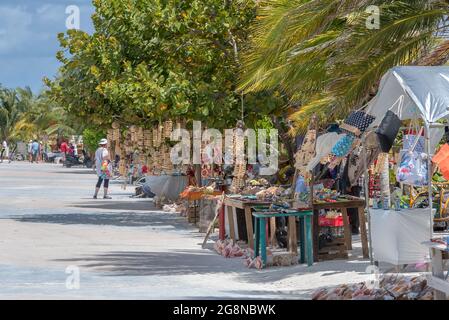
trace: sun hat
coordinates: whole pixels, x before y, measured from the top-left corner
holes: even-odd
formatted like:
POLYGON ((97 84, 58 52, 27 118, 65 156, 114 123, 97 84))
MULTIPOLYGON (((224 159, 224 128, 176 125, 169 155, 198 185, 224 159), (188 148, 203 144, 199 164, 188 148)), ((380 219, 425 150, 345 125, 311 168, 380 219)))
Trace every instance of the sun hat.
POLYGON ((99 145, 106 145, 108 143, 107 139, 104 138, 100 140, 99 145))

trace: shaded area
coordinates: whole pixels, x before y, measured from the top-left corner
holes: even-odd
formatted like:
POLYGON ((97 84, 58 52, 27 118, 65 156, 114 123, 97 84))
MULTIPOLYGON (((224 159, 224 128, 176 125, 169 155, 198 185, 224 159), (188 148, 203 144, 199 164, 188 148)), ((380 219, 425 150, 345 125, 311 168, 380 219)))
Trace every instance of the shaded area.
MULTIPOLYGON (((271 283, 293 276, 297 277, 312 272, 327 272, 321 276, 325 276, 352 271, 364 275, 366 267, 369 263, 363 263, 346 266, 346 270, 339 269, 343 261, 337 261, 331 264, 317 264, 311 268, 306 265, 298 265, 290 267, 271 267, 263 270, 247 269, 243 264, 243 258, 226 259, 213 252, 207 250, 203 252, 196 250, 176 250, 168 252, 129 252, 119 251, 70 259, 61 259, 56 261, 69 262, 97 272, 102 272, 107 276, 164 276, 221 273, 234 273, 242 281, 248 283, 271 283)), ((291 294, 307 294, 311 292, 300 292, 293 290, 291 294)), ((270 294, 261 290, 258 294, 270 294)))
POLYGON ((124 212, 122 213, 97 213, 93 214, 85 213, 49 214, 43 214, 16 216, 8 217, 11 219, 22 222, 41 223, 48 223, 68 225, 78 224, 81 225, 103 225, 125 227, 143 227, 147 226, 158 227, 170 227, 183 230, 190 230, 193 228, 185 223, 185 220, 174 215, 171 216, 167 214, 153 213, 151 212, 143 214, 143 213, 124 212))
POLYGON ((97 175, 96 174, 94 170, 93 172, 93 169, 86 169, 82 168, 78 169, 76 168, 72 168, 75 170, 67 171, 69 170, 59 171, 55 171, 51 173, 62 174, 89 174, 93 176, 97 175))
POLYGON ((172 252, 136 252, 120 251, 83 257, 67 259, 60 259, 56 260, 78 265, 82 267, 108 273, 110 273, 105 275, 116 276, 163 276, 186 275, 216 273, 233 273, 237 271, 234 264, 223 264, 223 257, 210 253, 204 253, 198 250, 177 250, 172 252))
MULTIPOLYGON (((108 201, 100 198, 96 201, 91 202, 86 204, 76 204, 69 206, 74 208, 93 209, 118 210, 122 211, 124 210, 135 211, 146 211, 146 212, 158 210, 152 201, 148 200, 149 201, 108 201)), ((102 197, 102 193, 100 191, 99 197, 102 197)))

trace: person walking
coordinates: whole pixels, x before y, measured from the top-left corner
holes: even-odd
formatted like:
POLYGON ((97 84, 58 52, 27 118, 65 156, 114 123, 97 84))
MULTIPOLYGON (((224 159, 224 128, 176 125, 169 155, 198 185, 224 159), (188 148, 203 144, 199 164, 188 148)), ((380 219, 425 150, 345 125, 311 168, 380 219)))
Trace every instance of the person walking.
POLYGON ((31 149, 32 151, 32 163, 34 162, 39 163, 39 159, 38 159, 40 148, 40 146, 36 139, 32 143, 31 149))
POLYGON ((98 180, 96 186, 94 197, 92 198, 97 199, 98 194, 101 187, 102 183, 104 183, 104 199, 112 199, 108 194, 109 179, 111 175, 110 166, 110 160, 109 153, 107 149, 107 145, 108 143, 107 139, 102 139, 99 143, 99 148, 96 150, 95 155, 96 173, 97 171, 98 180))
MULTIPOLYGON (((1 152, 0 156, 0 160, 2 164, 3 162, 4 157, 6 157, 6 159, 9 159, 9 147, 6 140, 4 140, 2 144, 1 152)), ((11 161, 12 160, 9 160, 9 164, 11 161)))
POLYGON ((44 157, 43 146, 43 142, 41 141, 39 141, 39 152, 38 159, 40 162, 44 162, 44 157))
POLYGON ((32 160, 32 148, 33 140, 30 140, 28 144, 27 149, 29 161, 31 164, 32 160))

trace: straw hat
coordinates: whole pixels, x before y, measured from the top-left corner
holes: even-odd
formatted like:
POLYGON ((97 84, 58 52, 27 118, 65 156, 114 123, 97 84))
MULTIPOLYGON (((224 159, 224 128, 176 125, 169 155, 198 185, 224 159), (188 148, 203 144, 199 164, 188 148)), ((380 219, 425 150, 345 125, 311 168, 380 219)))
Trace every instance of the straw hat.
POLYGON ((104 138, 100 140, 99 145, 106 145, 108 142, 108 140, 104 138))

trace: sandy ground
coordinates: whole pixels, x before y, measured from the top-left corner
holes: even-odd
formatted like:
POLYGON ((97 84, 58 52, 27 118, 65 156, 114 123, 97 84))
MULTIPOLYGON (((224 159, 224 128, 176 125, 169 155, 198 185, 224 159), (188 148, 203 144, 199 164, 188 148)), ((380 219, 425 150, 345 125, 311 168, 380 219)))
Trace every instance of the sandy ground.
POLYGON ((112 200, 91 199, 96 178, 91 170, 79 168, 66 169, 53 164, 3 163, 0 167, 0 298, 7 299, 240 299, 307 299, 315 289, 344 283, 365 281, 368 277, 365 271, 370 262, 361 258, 361 244, 358 238, 354 236, 354 249, 349 260, 316 263, 311 268, 305 265, 261 270, 247 269, 240 258, 226 259, 212 251, 212 240, 208 245, 208 249, 201 249, 201 243, 204 236, 182 218, 156 210, 150 200, 129 198, 134 188, 122 189, 119 183, 110 185, 112 200), (71 275, 65 271, 80 269, 80 285, 78 289, 67 287, 66 282, 71 275))

